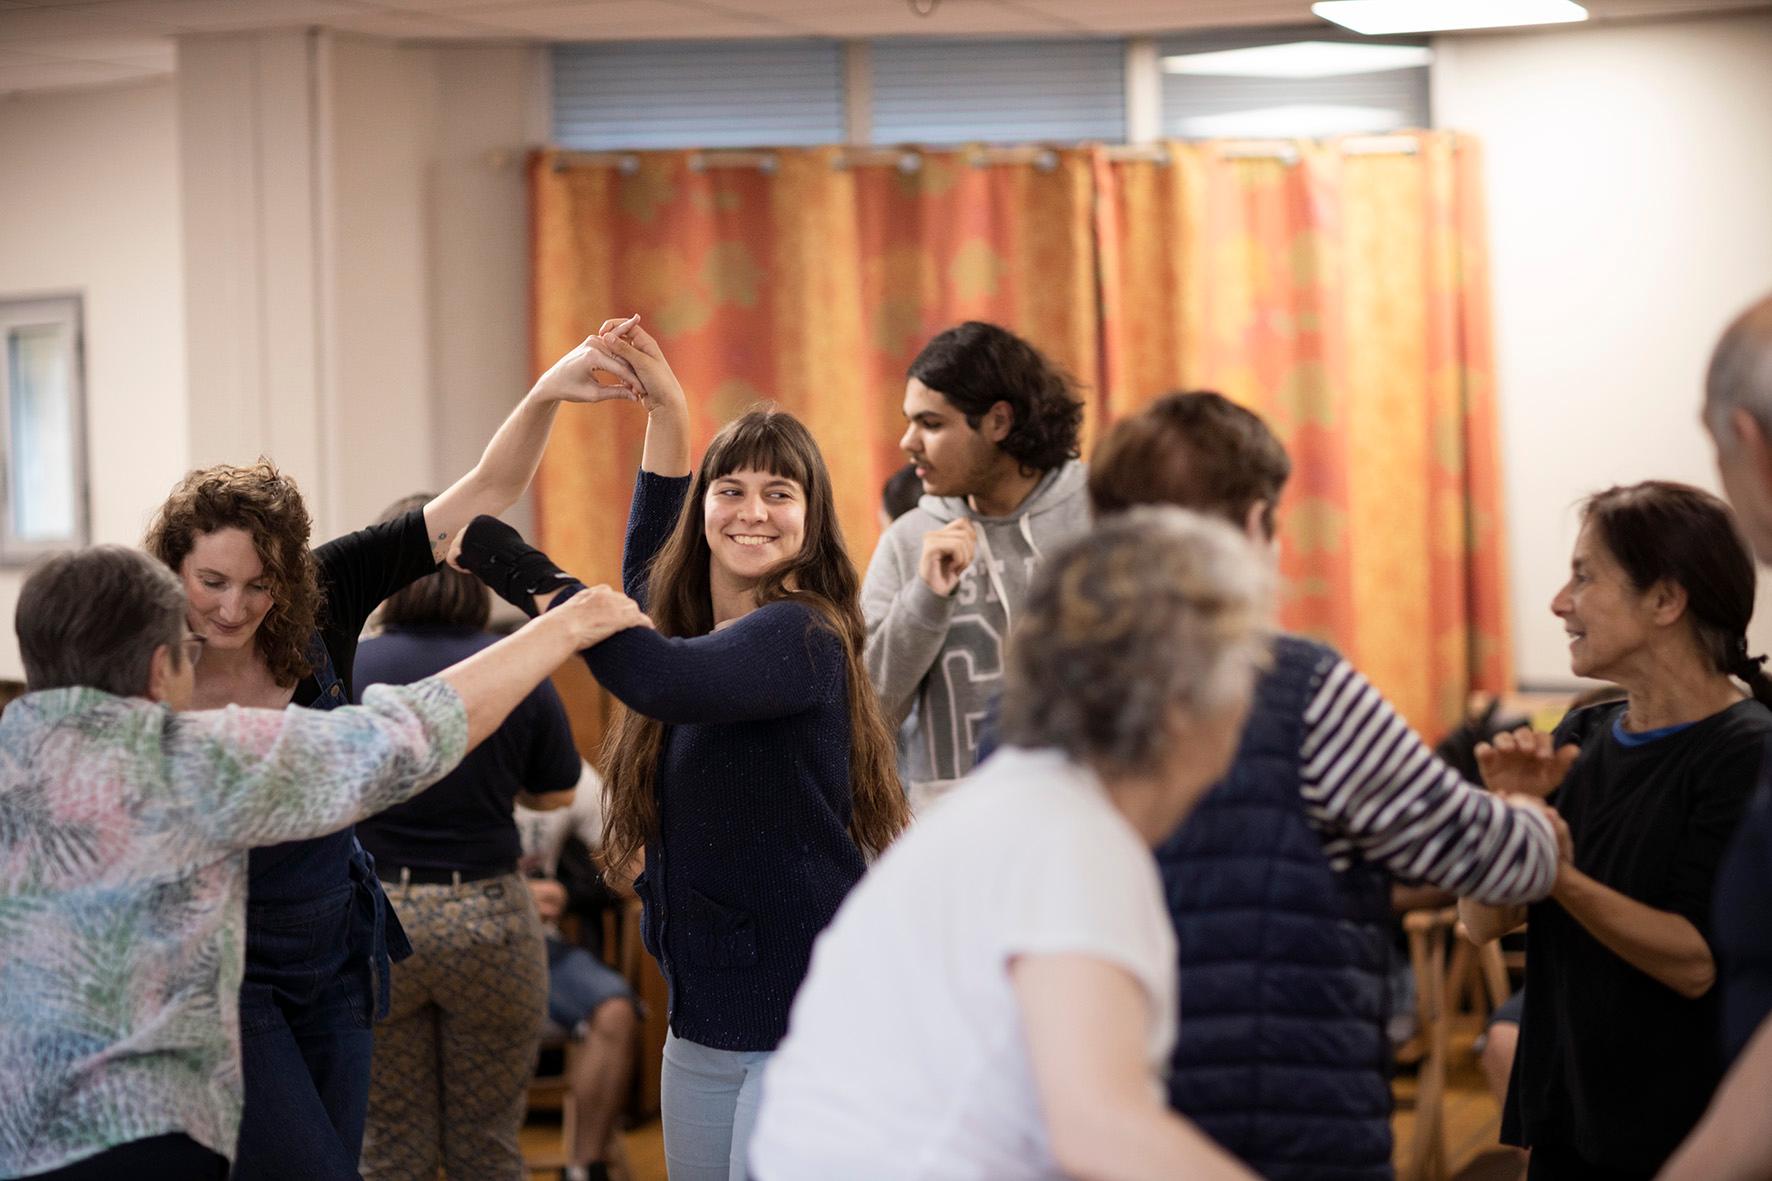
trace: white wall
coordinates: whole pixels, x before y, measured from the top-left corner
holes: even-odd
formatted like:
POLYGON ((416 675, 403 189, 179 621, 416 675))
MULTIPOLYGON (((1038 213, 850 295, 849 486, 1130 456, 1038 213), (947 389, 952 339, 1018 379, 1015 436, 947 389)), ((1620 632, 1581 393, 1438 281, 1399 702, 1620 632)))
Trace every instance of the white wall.
POLYGON ((391 502, 435 483, 430 341, 427 170, 438 128, 438 85, 432 52, 361 38, 334 36, 322 40, 321 231, 324 393, 322 424, 331 454, 321 492, 334 533, 368 524, 391 502))
MULTIPOLYGON (((321 537, 366 522, 399 494, 442 486, 464 472, 528 385, 528 239, 523 147, 546 137, 540 50, 508 45, 425 47, 304 32, 191 37, 180 44, 177 78, 110 89, 6 97, 0 111, 0 298, 76 291, 85 298, 90 491, 94 540, 133 543, 172 483, 191 465, 274 455, 306 489, 321 537)), ((21 676, 11 622, 22 570, 0 570, 0 677, 21 676)))
MULTIPOLYGON (((438 87, 437 136, 428 166, 432 405, 435 426, 433 467, 441 481, 451 480, 472 467, 484 445, 535 377, 529 352, 530 232, 524 146, 548 142, 551 100, 544 86, 546 51, 539 46, 469 45, 433 49, 438 87)), ((504 516, 526 532, 533 518, 527 501, 504 516)))
MULTIPOLYGON (((78 292, 84 299, 88 456, 92 534, 96 542, 138 542, 149 513, 186 467, 185 361, 175 84, 165 80, 98 90, 9 96, 0 102, 0 296, 78 292)), ((22 570, 0 570, 0 677, 22 677, 12 622, 22 570)))
MULTIPOLYGON (((1717 488, 1708 445, 1697 419, 1703 368, 1713 341, 1736 311, 1772 286, 1772 13, 1720 19, 1438 39, 1433 94, 1436 123, 1478 135, 1485 158, 1518 677, 1527 683, 1569 684, 1565 637, 1547 605, 1565 576, 1575 528, 1574 501, 1604 486, 1658 476, 1717 488)), ((1759 652, 1772 645, 1772 615, 1764 595, 1754 632, 1759 652)))
POLYGON ((363 525, 396 498, 421 490, 437 491, 467 470, 527 386, 528 233, 522 147, 534 138, 538 50, 510 45, 419 46, 311 31, 194 36, 179 45, 191 367, 194 463, 240 462, 264 451, 299 480, 322 538, 363 525))

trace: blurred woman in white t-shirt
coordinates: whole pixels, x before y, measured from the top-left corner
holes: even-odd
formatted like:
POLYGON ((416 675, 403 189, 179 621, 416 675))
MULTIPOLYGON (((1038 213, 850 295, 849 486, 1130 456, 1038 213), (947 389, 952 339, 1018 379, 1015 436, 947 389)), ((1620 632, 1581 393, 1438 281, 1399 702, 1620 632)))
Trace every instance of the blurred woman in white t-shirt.
POLYGON ((848 899, 818 942, 782 1045, 768 1070, 750 1165, 756 1181, 943 1179, 1253 1177, 1165 1104, 1157 1075, 1175 1036, 1176 948, 1151 851, 1227 767, 1240 732, 1267 622, 1267 566, 1231 528, 1181 510, 1165 508, 1126 513, 1058 551, 1041 573, 1008 650, 1002 728, 1009 744, 891 847, 848 899))

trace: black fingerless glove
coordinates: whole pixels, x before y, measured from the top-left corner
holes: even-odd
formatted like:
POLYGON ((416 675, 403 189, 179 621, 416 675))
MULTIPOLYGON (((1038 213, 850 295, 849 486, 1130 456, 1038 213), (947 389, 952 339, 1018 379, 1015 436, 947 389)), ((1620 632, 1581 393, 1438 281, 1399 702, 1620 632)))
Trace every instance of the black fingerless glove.
POLYGON ((492 516, 482 515, 475 518, 464 530, 458 562, 461 567, 476 576, 493 592, 531 617, 538 615, 535 596, 581 585, 577 580, 559 569, 546 554, 532 546, 511 526, 492 516))

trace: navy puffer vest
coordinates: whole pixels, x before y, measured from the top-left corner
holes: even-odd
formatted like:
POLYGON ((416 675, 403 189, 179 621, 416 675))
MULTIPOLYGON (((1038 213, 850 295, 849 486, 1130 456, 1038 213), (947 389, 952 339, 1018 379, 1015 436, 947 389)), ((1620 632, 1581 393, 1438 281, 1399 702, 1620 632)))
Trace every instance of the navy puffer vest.
POLYGON ((1274 642, 1272 667, 1261 680, 1235 762, 1186 823, 1157 850, 1180 949, 1181 1018, 1169 1085, 1170 1104, 1270 1181, 1384 1179, 1392 1177, 1385 978, 1389 956, 1389 877, 1363 864, 1337 873, 1324 855, 1320 834, 1308 823, 1301 791, 1305 707, 1339 657, 1332 649, 1285 635, 1274 642))

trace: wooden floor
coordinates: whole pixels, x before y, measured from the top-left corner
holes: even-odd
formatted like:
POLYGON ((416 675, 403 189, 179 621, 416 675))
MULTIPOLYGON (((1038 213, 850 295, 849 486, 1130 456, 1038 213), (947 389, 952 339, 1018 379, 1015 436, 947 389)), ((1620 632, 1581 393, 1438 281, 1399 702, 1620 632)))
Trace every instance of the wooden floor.
MULTIPOLYGON (((1519 1181, 1523 1174, 1523 1159, 1516 1150, 1499 1144, 1500 1108, 1489 1092, 1470 1048, 1470 1036, 1454 1040, 1444 1105, 1445 1128, 1449 1174, 1456 1181, 1519 1181)), ((1394 1161, 1400 1170, 1407 1159, 1415 1122, 1413 1107, 1415 1084, 1413 1077, 1400 1077, 1393 1087, 1398 1106, 1393 1121, 1395 1145, 1394 1161)))
MULTIPOLYGON (((1471 1051, 1472 1032, 1468 1029, 1454 1037, 1445 1106, 1448 1165, 1455 1181, 1519 1181, 1523 1169, 1513 1151, 1499 1146, 1499 1109, 1486 1088, 1471 1051)), ((625 1181, 666 1181, 661 1128, 656 1120, 626 1133, 624 1140, 631 1175, 625 1181)), ((1393 1122, 1399 1167, 1406 1158, 1414 1123, 1414 1078, 1402 1077, 1396 1082, 1397 1112, 1393 1122)), ((525 1152, 537 1157, 558 1145, 558 1124, 548 1125, 545 1116, 539 1116, 523 1133, 525 1152)), ((553 1170, 536 1170, 531 1176, 549 1181, 558 1176, 553 1170)))

